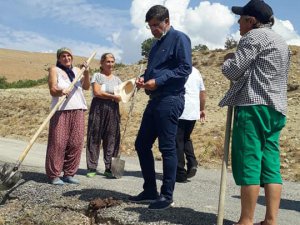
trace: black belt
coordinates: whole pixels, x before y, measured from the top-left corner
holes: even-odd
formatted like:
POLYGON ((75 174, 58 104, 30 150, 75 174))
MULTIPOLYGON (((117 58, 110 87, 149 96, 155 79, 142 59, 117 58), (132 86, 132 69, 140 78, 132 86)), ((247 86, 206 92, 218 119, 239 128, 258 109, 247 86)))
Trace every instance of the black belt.
POLYGON ((159 97, 162 96, 162 93, 151 93, 149 96, 149 97, 151 100, 159 97))
POLYGON ((182 93, 165 93, 160 92, 156 93, 151 93, 149 96, 150 100, 155 99, 160 97, 171 96, 178 96, 182 93))

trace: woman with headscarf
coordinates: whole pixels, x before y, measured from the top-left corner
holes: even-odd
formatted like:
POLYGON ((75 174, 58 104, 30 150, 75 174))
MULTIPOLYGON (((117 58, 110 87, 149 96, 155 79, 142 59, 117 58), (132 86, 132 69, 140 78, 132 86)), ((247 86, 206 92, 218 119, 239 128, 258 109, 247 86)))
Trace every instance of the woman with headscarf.
POLYGON ((71 49, 63 47, 57 50, 57 61, 56 66, 52 66, 49 70, 49 76, 48 83, 50 92, 52 99, 51 108, 54 107, 62 96, 66 95, 67 97, 65 101, 54 114, 50 121, 49 128, 48 144, 47 149, 45 166, 47 175, 53 185, 62 185, 66 182, 68 183, 79 184, 78 180, 74 178, 79 166, 81 154, 84 144, 84 113, 87 109, 86 101, 83 94, 83 89, 88 90, 90 86, 89 72, 87 67, 84 63, 86 69, 83 74, 83 78, 77 82, 71 92, 67 90, 75 77, 79 75, 80 69, 72 65, 73 61, 73 55, 71 49), (60 176, 63 171, 63 177, 61 180, 60 176))

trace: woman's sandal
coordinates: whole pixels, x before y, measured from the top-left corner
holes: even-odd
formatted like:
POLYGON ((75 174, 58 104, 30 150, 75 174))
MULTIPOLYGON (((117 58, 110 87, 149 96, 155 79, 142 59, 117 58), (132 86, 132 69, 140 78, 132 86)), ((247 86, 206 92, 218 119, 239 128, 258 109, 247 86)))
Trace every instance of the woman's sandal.
MULTIPOLYGON (((260 221, 262 222, 255 223, 252 225, 263 225, 263 222, 265 221, 260 221)), ((234 225, 238 225, 236 224, 231 224, 234 225)))

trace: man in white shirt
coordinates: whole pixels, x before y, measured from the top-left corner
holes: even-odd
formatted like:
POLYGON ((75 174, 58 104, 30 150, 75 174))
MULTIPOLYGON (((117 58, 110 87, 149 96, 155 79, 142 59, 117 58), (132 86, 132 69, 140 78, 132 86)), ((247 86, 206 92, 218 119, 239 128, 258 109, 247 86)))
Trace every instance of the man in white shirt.
POLYGON ((201 122, 204 122, 205 118, 205 110, 204 112, 206 96, 205 92, 205 88, 201 74, 197 68, 193 67, 192 72, 189 76, 187 81, 185 85, 185 105, 184 110, 179 120, 176 141, 177 155, 178 161, 176 178, 176 182, 187 182, 187 178, 195 176, 197 169, 197 165, 198 165, 196 157, 195 157, 193 145, 190 136, 194 128, 196 121, 200 119, 201 122), (187 169, 185 169, 185 157, 187 162, 187 169))

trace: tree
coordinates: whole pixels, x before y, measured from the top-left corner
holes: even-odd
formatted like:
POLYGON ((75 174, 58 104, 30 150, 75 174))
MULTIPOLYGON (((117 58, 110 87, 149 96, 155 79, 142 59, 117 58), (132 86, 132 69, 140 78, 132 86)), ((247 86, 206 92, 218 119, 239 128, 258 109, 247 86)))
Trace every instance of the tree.
POLYGON ((156 38, 149 38, 142 42, 141 47, 142 51, 141 55, 147 58, 148 58, 150 51, 150 50, 155 39, 156 38))
POLYGON ((201 44, 200 44, 196 46, 193 46, 195 47, 191 50, 194 51, 206 51, 210 49, 205 45, 201 44))
POLYGON ((238 42, 232 38, 227 38, 225 42, 225 47, 224 45, 225 49, 232 49, 238 46, 237 45, 238 42))

